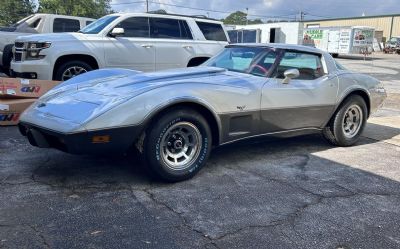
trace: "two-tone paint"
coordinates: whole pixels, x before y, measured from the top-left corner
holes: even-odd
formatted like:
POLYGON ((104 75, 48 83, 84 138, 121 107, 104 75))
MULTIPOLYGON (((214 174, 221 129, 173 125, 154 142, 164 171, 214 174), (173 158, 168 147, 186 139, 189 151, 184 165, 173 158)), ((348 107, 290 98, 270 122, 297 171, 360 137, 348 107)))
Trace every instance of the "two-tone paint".
MULTIPOLYGON (((86 73, 61 84, 42 97, 21 115, 21 132, 26 135, 29 129, 39 130, 65 142, 66 146, 80 142, 79 148, 67 148, 63 150, 73 153, 100 152, 104 149, 122 151, 135 144, 155 117, 174 106, 189 106, 198 110, 206 117, 213 133, 213 145, 219 145, 246 138, 270 134, 276 135, 323 129, 343 100, 351 94, 361 95, 367 103, 369 114, 377 109, 386 97, 386 93, 379 81, 371 77, 340 69, 330 55, 319 50, 307 47, 277 44, 269 45, 245 45, 239 46, 267 46, 282 51, 298 51, 319 54, 322 60, 324 76, 314 80, 300 80, 292 79, 289 84, 283 84, 281 79, 263 77, 231 71, 219 68, 202 66, 198 67, 147 73, 121 69, 104 69, 86 73), (93 135, 110 135, 109 143, 92 144, 93 135), (68 137, 74 137, 71 142, 68 137)), ((46 147, 46 144, 35 144, 40 147, 46 147)))

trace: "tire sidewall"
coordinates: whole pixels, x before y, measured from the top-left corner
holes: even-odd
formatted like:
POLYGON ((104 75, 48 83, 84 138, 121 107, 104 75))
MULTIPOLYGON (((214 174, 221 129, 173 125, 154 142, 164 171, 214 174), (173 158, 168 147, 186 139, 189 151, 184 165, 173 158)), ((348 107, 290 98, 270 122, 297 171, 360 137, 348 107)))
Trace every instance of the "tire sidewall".
POLYGON ((68 61, 70 62, 66 62, 59 67, 56 72, 55 76, 55 80, 63 81, 62 80, 62 76, 66 69, 71 68, 69 67, 77 66, 85 68, 87 71, 88 72, 94 69, 91 66, 85 62, 81 61, 68 61))
POLYGON ((340 108, 336 115, 334 125, 334 134, 337 141, 339 145, 345 146, 349 146, 357 142, 363 131, 365 127, 367 119, 368 112, 366 104, 362 97, 358 96, 351 96, 346 100, 340 108), (359 106, 362 111, 362 122, 361 126, 359 130, 355 136, 351 138, 347 138, 344 133, 343 131, 342 124, 344 116, 345 115, 347 110, 351 105, 355 105, 359 106))
POLYGON ((212 144, 211 137, 211 132, 205 119, 200 114, 186 111, 187 110, 178 110, 170 113, 157 120, 148 133, 149 135, 145 142, 145 148, 146 160, 151 170, 163 179, 169 181, 177 181, 191 178, 193 176, 204 166, 210 153, 212 144), (193 161, 191 165, 185 169, 181 170, 172 170, 166 165, 160 153, 161 143, 163 137, 170 127, 179 122, 188 122, 197 127, 202 137, 201 146, 202 144, 201 150, 197 158, 193 161))

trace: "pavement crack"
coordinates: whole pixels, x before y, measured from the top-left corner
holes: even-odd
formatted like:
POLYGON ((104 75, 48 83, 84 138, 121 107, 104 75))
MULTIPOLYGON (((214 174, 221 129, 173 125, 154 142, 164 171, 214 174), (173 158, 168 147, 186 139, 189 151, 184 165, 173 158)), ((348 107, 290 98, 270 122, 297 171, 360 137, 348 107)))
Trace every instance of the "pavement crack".
POLYGON ((32 225, 28 225, 28 227, 30 227, 42 241, 42 243, 44 247, 45 248, 50 249, 51 247, 49 243, 47 241, 45 237, 42 233, 36 226, 32 225))

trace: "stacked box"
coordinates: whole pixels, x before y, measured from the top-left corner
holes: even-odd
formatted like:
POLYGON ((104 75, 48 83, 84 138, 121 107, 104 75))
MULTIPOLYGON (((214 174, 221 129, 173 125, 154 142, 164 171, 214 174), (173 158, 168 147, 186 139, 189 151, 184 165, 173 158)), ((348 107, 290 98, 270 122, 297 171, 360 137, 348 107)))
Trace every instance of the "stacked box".
POLYGON ((23 111, 29 107, 38 98, 51 89, 60 83, 56 81, 32 80, 16 78, 10 78, 0 77, 0 126, 15 125, 19 123, 19 118, 23 111))

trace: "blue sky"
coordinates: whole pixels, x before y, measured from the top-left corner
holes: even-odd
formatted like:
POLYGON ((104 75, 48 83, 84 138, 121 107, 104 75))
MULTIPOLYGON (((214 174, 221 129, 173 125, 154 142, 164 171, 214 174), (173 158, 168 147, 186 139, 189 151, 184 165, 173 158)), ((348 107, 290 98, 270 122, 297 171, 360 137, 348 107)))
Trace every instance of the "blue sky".
MULTIPOLYGON (((299 0, 244 0, 240 1, 220 0, 193 0, 189 1, 179 0, 150 0, 149 7, 150 10, 164 9, 171 13, 188 14, 193 15, 195 14, 208 15, 213 18, 223 18, 231 12, 238 10, 245 12, 248 7, 250 19, 259 18, 265 20, 269 17, 288 18, 292 19, 296 17, 300 11, 305 11, 305 19, 315 19, 341 17, 366 15, 375 15, 400 13, 400 0, 299 0), (176 5, 188 7, 196 9, 187 9, 171 5, 176 5)), ((146 3, 139 0, 112 0, 112 6, 115 11, 128 12, 141 12, 145 11, 146 3), (120 3, 138 2, 130 4, 122 4, 120 3)))

